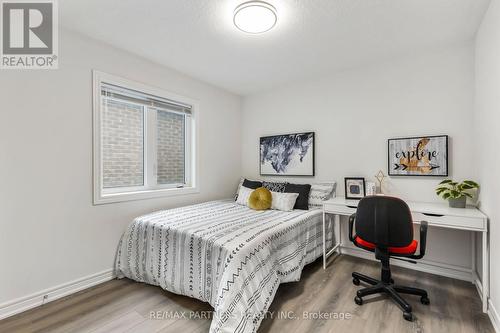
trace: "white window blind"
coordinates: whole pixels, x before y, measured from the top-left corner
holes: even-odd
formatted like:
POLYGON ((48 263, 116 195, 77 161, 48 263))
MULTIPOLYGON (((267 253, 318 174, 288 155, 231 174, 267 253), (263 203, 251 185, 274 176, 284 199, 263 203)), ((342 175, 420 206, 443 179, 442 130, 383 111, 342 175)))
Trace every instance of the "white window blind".
POLYGON ((190 115, 191 113, 192 106, 178 102, 140 92, 115 85, 107 83, 103 83, 101 87, 101 95, 107 97, 145 106, 154 108, 163 109, 190 115))

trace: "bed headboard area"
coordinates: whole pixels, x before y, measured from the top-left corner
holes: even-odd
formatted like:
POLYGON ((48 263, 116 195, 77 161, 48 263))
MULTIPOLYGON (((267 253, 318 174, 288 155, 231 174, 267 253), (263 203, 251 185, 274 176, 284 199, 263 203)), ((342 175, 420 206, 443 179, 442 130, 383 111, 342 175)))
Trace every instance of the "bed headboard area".
POLYGON ((323 201, 328 200, 336 196, 336 187, 337 183, 334 181, 318 181, 310 183, 304 183, 290 182, 283 179, 278 181, 272 180, 265 180, 253 179, 242 177, 236 190, 235 196, 235 200, 237 200, 238 194, 242 186, 246 188, 255 189, 263 186, 272 192, 295 193, 299 194, 295 207, 295 209, 303 209, 316 208, 321 206, 323 201))

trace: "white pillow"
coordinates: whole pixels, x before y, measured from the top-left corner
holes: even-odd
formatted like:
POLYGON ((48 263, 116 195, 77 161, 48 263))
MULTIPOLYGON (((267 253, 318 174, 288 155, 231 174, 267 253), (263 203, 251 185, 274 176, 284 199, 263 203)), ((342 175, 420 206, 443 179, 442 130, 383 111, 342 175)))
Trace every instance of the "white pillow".
POLYGON ((315 207, 322 206, 323 201, 327 200, 333 197, 334 195, 336 184, 335 182, 331 183, 324 183, 312 184, 309 196, 309 207, 315 207))
POLYGON ((241 205, 248 206, 249 197, 254 190, 243 186, 240 186, 237 198, 236 203, 241 205))
POLYGON ((241 177, 240 180, 239 184, 238 182, 237 190, 234 197, 234 200, 237 201, 238 195, 241 187, 243 183, 245 178, 241 177))
POLYGON ((296 201, 299 194, 297 193, 287 193, 275 192, 271 191, 272 196, 272 200, 271 209, 283 211, 292 211, 296 201))

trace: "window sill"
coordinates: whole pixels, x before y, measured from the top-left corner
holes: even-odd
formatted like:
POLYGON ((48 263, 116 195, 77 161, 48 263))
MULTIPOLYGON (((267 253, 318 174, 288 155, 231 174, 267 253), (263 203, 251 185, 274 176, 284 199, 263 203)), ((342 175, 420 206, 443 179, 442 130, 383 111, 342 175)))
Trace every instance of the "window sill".
POLYGON ((199 189, 196 187, 187 187, 183 188, 177 188, 159 189, 139 191, 127 192, 111 193, 107 194, 99 193, 95 193, 93 203, 97 205, 130 201, 173 196, 179 196, 183 195, 199 193, 199 189))

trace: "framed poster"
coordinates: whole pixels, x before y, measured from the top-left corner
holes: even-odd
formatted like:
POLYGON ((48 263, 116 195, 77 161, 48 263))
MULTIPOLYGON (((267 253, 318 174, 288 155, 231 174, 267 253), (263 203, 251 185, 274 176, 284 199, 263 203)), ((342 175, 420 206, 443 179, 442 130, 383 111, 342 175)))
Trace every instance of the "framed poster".
POLYGON ((388 172, 389 176, 431 176, 444 177, 448 176, 448 135, 442 135, 440 136, 428 136, 392 139, 388 139, 388 172))
POLYGON ((260 175, 270 175, 274 176, 278 175, 287 176, 314 176, 314 166, 315 132, 308 132, 306 133, 300 133, 280 135, 270 136, 260 138, 260 175))
POLYGON ((365 180, 366 179, 357 177, 358 178, 346 177, 345 180, 345 198, 348 199, 352 199, 359 200, 366 196, 366 189, 365 180))

